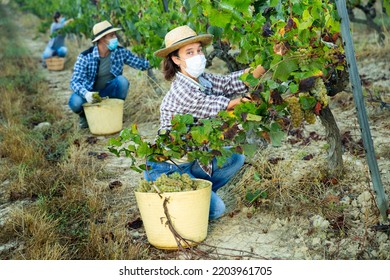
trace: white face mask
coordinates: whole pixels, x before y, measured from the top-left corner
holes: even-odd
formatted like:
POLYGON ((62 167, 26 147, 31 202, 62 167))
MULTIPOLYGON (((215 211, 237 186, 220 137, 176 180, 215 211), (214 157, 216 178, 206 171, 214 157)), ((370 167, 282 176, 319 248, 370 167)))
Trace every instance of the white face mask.
POLYGON ((192 58, 185 59, 186 65, 185 71, 190 75, 195 78, 198 78, 202 73, 203 75, 206 65, 206 59, 204 55, 198 55, 191 57, 192 58))

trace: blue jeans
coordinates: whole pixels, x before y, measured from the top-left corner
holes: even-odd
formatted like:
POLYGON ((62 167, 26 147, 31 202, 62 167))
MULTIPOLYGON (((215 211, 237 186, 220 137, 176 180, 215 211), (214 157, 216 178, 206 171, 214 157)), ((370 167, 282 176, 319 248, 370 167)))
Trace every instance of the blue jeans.
POLYGON ((64 46, 61 47, 57 49, 53 49, 50 47, 46 47, 42 55, 43 62, 46 59, 56 55, 60 57, 65 57, 67 53, 67 48, 64 46))
MULTIPOLYGON (((125 100, 127 96, 129 88, 129 82, 124 76, 120 75, 115 78, 107 83, 104 89, 100 90, 99 93, 100 96, 125 100)), ((68 104, 71 110, 75 113, 79 114, 83 112, 83 104, 87 102, 85 98, 73 92, 70 98, 68 104)))
POLYGON ((210 205, 209 219, 211 220, 219 218, 224 213, 226 209, 224 202, 216 193, 216 191, 227 183, 239 170, 244 165, 245 155, 234 154, 226 160, 222 167, 218 167, 215 159, 213 160, 212 173, 210 176, 202 170, 197 161, 181 164, 179 166, 180 168, 173 164, 166 162, 154 162, 148 161, 147 164, 150 170, 144 172, 144 178, 148 181, 154 181, 163 174, 167 174, 168 175, 177 172, 181 174, 186 173, 191 177, 194 178, 204 179, 212 182, 212 189, 210 205))

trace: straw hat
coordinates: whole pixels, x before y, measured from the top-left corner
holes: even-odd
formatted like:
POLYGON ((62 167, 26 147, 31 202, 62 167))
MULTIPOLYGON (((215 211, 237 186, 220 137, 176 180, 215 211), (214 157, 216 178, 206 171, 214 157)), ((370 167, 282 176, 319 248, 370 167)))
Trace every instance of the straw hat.
POLYGON ((121 30, 121 28, 114 28, 109 22, 105 20, 94 25, 93 28, 93 32, 94 38, 92 41, 92 42, 96 42, 97 41, 101 38, 107 34, 114 32, 118 30, 121 30))
POLYGON ((204 46, 212 42, 213 35, 209 34, 199 35, 188 26, 184 25, 176 28, 168 32, 165 37, 165 48, 159 50, 154 53, 157 56, 165 58, 168 54, 180 48, 185 45, 196 42, 201 42, 204 46))

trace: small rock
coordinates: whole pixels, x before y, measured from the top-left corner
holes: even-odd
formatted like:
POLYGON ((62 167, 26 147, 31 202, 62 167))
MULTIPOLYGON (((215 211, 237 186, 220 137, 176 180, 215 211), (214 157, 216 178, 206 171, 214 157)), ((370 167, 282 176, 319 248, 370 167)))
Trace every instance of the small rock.
POLYGON ((322 217, 318 215, 315 215, 312 219, 313 227, 315 228, 324 230, 328 228, 330 224, 329 221, 328 221, 322 217))
POLYGON ((368 206, 372 204, 372 197, 370 192, 368 191, 364 191, 363 193, 359 195, 357 199, 358 203, 362 206, 368 206))
POLYGON ((137 231, 131 231, 130 234, 134 239, 136 239, 140 238, 140 233, 137 231))
POLYGON ((313 246, 317 246, 321 245, 321 239, 317 237, 316 237, 312 239, 312 244, 313 246))
POLYGON ((39 130, 48 128, 52 125, 48 122, 44 122, 40 123, 34 127, 34 130, 39 130))

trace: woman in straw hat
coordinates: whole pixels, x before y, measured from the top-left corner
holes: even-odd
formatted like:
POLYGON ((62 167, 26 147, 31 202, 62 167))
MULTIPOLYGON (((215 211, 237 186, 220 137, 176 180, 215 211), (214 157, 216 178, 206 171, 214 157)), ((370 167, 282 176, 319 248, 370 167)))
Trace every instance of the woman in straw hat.
POLYGON ((86 102, 93 103, 93 92, 98 92, 101 97, 117 98, 123 100, 127 97, 129 86, 128 80, 122 75, 124 63, 133 68, 146 71, 149 67, 149 62, 136 56, 128 50, 118 45, 118 40, 115 32, 122 28, 115 28, 107 21, 103 21, 94 25, 93 30, 94 37, 92 41, 95 45, 80 54, 74 66, 74 71, 71 79, 70 86, 73 91, 69 101, 69 106, 72 111, 80 115, 80 120, 79 124, 81 128, 87 128, 88 124, 82 106, 86 102))
MULTIPOLYGON (((249 71, 248 69, 231 73, 227 75, 219 75, 204 73, 206 61, 202 48, 211 43, 213 36, 209 34, 199 35, 188 26, 180 26, 167 33, 165 37, 165 48, 156 51, 155 55, 164 58, 163 65, 163 73, 166 80, 172 81, 171 88, 165 96, 160 107, 160 131, 170 130, 172 117, 177 114, 190 114, 197 118, 208 118, 216 116, 221 110, 232 110, 237 104, 250 100, 250 98, 231 98, 237 94, 245 94, 248 90, 247 85, 239 79, 242 74, 249 71)), ((215 192, 228 182, 238 171, 244 163, 244 156, 239 154, 233 154, 222 167, 218 167, 215 159, 207 166, 202 165, 197 160, 190 162, 179 161, 172 164, 165 162, 147 162, 150 169, 144 175, 146 180, 154 180, 161 175, 184 171, 194 178, 206 179, 213 182, 209 217, 211 219, 218 219, 225 211, 225 205, 221 198, 215 192)), ((266 71, 262 66, 258 66, 253 72, 254 78, 258 78, 266 71)))

